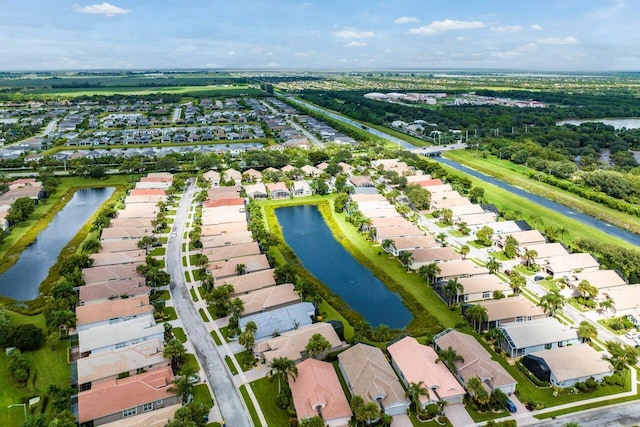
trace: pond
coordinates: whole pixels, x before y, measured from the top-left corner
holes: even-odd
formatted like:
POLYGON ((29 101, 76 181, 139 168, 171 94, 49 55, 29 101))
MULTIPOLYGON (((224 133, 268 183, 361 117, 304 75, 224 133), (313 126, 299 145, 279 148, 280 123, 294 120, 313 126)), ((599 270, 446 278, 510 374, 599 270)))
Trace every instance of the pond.
POLYGON ((285 241, 293 250, 305 268, 348 304, 354 310, 358 312, 374 327, 381 323, 393 328, 405 328, 412 318, 411 312, 404 306, 400 297, 391 291, 367 268, 359 263, 335 238, 315 205, 303 205, 275 209, 276 216, 282 228, 285 241))
POLYGON ((593 122, 602 123, 606 125, 612 126, 616 129, 620 129, 624 128, 629 129, 633 129, 640 128, 640 118, 592 118, 594 119, 566 120, 558 121, 555 125, 561 126, 565 124, 571 124, 577 126, 583 123, 593 122))
POLYGON ((101 188, 83 189, 76 191, 71 199, 62 210, 58 212, 46 228, 37 236, 37 240, 22 252, 18 261, 0 276, 0 295, 19 301, 25 301, 32 300, 38 297, 39 287, 43 280, 47 277, 49 270, 56 262, 60 252, 78 232, 100 206, 111 196, 116 188, 101 188))

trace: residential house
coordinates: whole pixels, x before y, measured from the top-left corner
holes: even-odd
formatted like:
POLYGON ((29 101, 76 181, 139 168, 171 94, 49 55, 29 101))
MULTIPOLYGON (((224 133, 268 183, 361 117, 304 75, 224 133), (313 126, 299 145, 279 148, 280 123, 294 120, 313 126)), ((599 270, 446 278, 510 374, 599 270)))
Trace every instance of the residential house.
POLYGON ((523 245, 518 247, 518 252, 525 263, 527 261, 524 257, 524 254, 528 251, 534 251, 537 255, 533 258, 533 262, 539 265, 542 264, 544 259, 556 257, 570 254, 561 243, 546 243, 544 244, 534 244, 536 245, 529 244, 523 245))
POLYGON ((458 278, 471 277, 481 275, 488 274, 489 270, 485 267, 478 266, 476 263, 470 260, 456 260, 438 264, 441 271, 436 276, 436 281, 447 281, 451 279, 458 278))
POLYGON ((319 176, 322 174, 322 170, 316 167, 309 165, 305 165, 300 168, 300 169, 305 175, 306 176, 310 178, 314 178, 319 176))
POLYGON ((340 349, 343 345, 338 335, 331 324, 323 322, 310 324, 301 326, 296 329, 291 329, 276 336, 260 342, 254 345, 253 350, 259 360, 268 365, 276 358, 287 358, 296 362, 302 360, 306 355, 306 347, 309 341, 314 334, 320 334, 330 343, 331 347, 330 351, 340 349))
POLYGON ((242 173, 234 169, 230 168, 223 172, 223 176, 225 181, 233 181, 235 185, 240 185, 242 180, 242 173))
POLYGON ((110 265, 88 268, 84 268, 82 271, 82 275, 85 285, 97 284, 106 282, 124 280, 136 280, 143 279, 143 276, 137 272, 137 266, 143 263, 131 263, 133 264, 119 265, 110 265))
POLYGON ((249 169, 244 171, 243 173, 243 177, 244 181, 254 183, 261 183, 262 181, 262 173, 259 171, 251 168, 249 169))
POLYGON ((364 344, 358 343, 338 355, 339 367, 342 374, 352 395, 361 396, 365 402, 374 402, 379 405, 381 411, 391 416, 405 414, 411 403, 406 397, 404 390, 397 377, 381 349, 364 344))
POLYGON ((248 322, 253 321, 257 326, 257 330, 255 334, 255 339, 260 340, 278 333, 280 334, 312 323, 312 319, 315 315, 315 308, 313 304, 308 302, 299 303, 264 312, 252 314, 241 318, 239 322, 240 329, 243 329, 248 322))
POLYGON ((429 248, 440 247, 440 243, 436 242, 434 238, 430 235, 422 235, 424 236, 419 236, 401 237, 393 239, 393 244, 390 249, 390 253, 395 256, 399 256, 403 252, 416 249, 429 248))
POLYGON ((584 271, 566 275, 569 280, 569 285, 574 291, 574 295, 580 295, 579 286, 581 282, 585 281, 596 288, 600 292, 613 288, 627 285, 626 280, 621 277, 616 270, 594 270, 590 271, 584 271))
POLYGON ((282 307, 302 301, 301 296, 296 292, 293 284, 283 284, 281 285, 268 287, 238 296, 243 303, 243 308, 242 315, 246 316, 252 314, 282 307))
POLYGON ((475 304, 479 305, 486 309, 488 320, 477 324, 471 321, 472 325, 479 331, 489 330, 500 326, 507 323, 518 322, 524 322, 547 317, 548 316, 543 309, 523 296, 520 295, 512 298, 506 298, 483 301, 479 301, 474 304, 464 304, 462 307, 462 314, 466 315, 467 310, 475 304))
POLYGON ((214 278, 219 279, 231 276, 236 276, 250 273, 262 270, 270 269, 270 264, 265 254, 257 254, 255 255, 243 256, 215 262, 207 264, 207 270, 214 278), (239 265, 244 267, 243 273, 238 271, 239 265))
POLYGON ((92 260, 92 267, 98 267, 102 266, 120 264, 120 265, 133 263, 137 265, 145 262, 146 256, 145 250, 138 249, 133 251, 124 251, 112 253, 106 252, 100 252, 92 254, 88 257, 92 260))
POLYGON ((462 260, 462 256, 456 252, 454 248, 448 246, 446 247, 425 248, 410 250, 409 252, 413 255, 409 261, 409 268, 415 271, 426 265, 433 263, 440 263, 457 260, 462 260))
POLYGON ((509 235, 515 239, 519 246, 538 245, 547 243, 545 237, 537 230, 529 230, 523 231, 509 232, 501 234, 494 233, 498 246, 503 247, 506 240, 509 235))
POLYGON ((499 327, 505 338, 501 344, 501 348, 506 352, 509 357, 516 357, 523 356, 538 351, 578 344, 583 341, 577 336, 577 331, 575 328, 561 324, 558 320, 552 317, 547 317, 524 322, 517 322, 504 324, 499 327))
POLYGON ((126 298, 133 297, 137 295, 150 295, 152 289, 146 285, 146 280, 142 277, 135 280, 116 280, 108 282, 104 282, 91 285, 90 284, 79 287, 79 298, 82 303, 86 303, 98 301, 102 301, 119 298, 126 298))
POLYGON ((174 377, 170 367, 166 367, 130 377, 108 381, 98 384, 91 389, 78 394, 78 401, 77 416, 78 422, 81 427, 97 426, 132 417, 180 403, 179 398, 173 390, 172 383, 174 377))
POLYGON ((349 183, 355 187, 375 187, 375 183, 372 180, 370 176, 369 176, 354 175, 349 177, 349 183))
MULTIPOLYGON (((492 299, 494 292, 498 291, 507 296, 511 295, 513 291, 508 283, 505 282, 496 275, 490 274, 482 274, 478 275, 458 278, 459 283, 463 286, 464 289, 459 296, 459 300, 464 302, 486 300, 492 299)), ((439 285, 444 287, 444 282, 439 285)))
POLYGON ((554 386, 564 388, 573 387, 576 383, 585 381, 592 378, 599 382, 608 376, 614 374, 614 369, 610 362, 604 359, 604 353, 596 350, 588 344, 584 343, 566 347, 559 347, 547 350, 538 351, 525 355, 522 362, 539 380, 549 382, 554 386))
POLYGON ((214 263, 239 257, 242 257, 261 254, 260 249, 256 242, 251 242, 242 244, 230 246, 225 246, 214 248, 210 248, 202 251, 203 254, 206 255, 210 263, 214 263))
POLYGON ((312 190, 310 184, 306 181, 294 181, 293 184, 293 196, 296 197, 301 197, 308 196, 312 195, 312 190))
POLYGON ((390 239, 394 239, 402 237, 422 236, 426 234, 415 225, 406 221, 405 224, 399 226, 387 227, 376 227, 376 232, 375 241, 381 244, 385 240, 390 239))
POLYGON ((387 349, 391 357, 391 364, 406 387, 413 383, 423 383, 428 390, 428 395, 419 397, 423 410, 429 404, 443 400, 449 404, 461 403, 466 393, 464 389, 444 363, 437 363, 438 355, 433 348, 419 344, 415 338, 407 336, 387 347, 387 349))
POLYGON ((123 374, 130 376, 140 373, 169 366, 170 360, 163 356, 164 346, 162 340, 150 340, 137 344, 96 354, 76 360, 72 366, 72 381, 78 385, 79 392, 91 389, 93 385, 106 381, 115 380, 123 374))
POLYGON ((289 384, 297 417, 299 421, 318 416, 322 418, 324 424, 330 427, 347 427, 353 414, 348 401, 341 386, 340 382, 332 364, 314 359, 307 359, 297 365, 297 379, 289 378, 289 384))
POLYGON ((247 197, 258 200, 263 199, 267 199, 268 195, 267 190, 265 184, 261 183, 245 185, 243 186, 245 190, 247 197))
POLYGON ((78 332, 79 342, 79 351, 82 357, 86 357, 92 354, 108 351, 133 345, 145 341, 157 339, 164 339, 164 328, 162 324, 155 324, 154 319, 142 318, 140 319, 132 319, 112 324, 107 324, 93 327, 89 329, 78 332))
POLYGON ((618 286, 611 288, 607 288, 601 291, 597 298, 601 301, 605 299, 610 299, 613 303, 613 307, 604 314, 611 314, 617 317, 620 316, 626 316, 634 325, 639 326, 640 324, 640 284, 631 284, 633 285, 622 286, 618 286))
POLYGON ((284 182, 273 183, 267 184, 267 191, 270 198, 275 200, 278 199, 285 199, 291 197, 291 193, 284 182))
POLYGON ((227 284, 233 286, 234 290, 231 296, 237 296, 261 289, 276 285, 274 274, 274 269, 269 269, 238 276, 232 276, 220 279, 216 281, 216 286, 219 286, 227 284))
POLYGON ((109 300, 91 304, 81 305, 76 307, 76 323, 78 331, 83 331, 97 326, 117 323, 133 319, 138 319, 147 318, 150 322, 153 318, 153 312, 154 308, 149 302, 149 296, 144 294, 129 298, 109 300))
POLYGON ((219 172, 212 170, 209 171, 203 174, 203 178, 212 184, 210 185, 215 188, 220 186, 220 184, 221 176, 219 172))
POLYGON ((456 331, 452 329, 448 329, 434 337, 434 347, 436 351, 445 350, 451 348, 463 359, 454 361, 455 370, 454 374, 465 387, 468 380, 473 377, 479 377, 489 394, 494 390, 499 389, 505 394, 509 395, 515 392, 516 384, 516 380, 496 361, 492 359, 491 355, 473 336, 456 331))
POLYGON ((600 266, 599 262, 590 254, 586 253, 575 253, 546 259, 544 259, 540 266, 546 273, 557 278, 574 273, 583 272, 588 272, 597 271, 600 266))

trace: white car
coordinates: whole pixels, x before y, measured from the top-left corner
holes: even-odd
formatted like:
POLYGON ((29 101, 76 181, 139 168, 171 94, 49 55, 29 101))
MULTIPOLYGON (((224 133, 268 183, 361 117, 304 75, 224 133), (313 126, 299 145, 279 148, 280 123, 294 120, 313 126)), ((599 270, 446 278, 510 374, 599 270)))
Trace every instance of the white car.
POLYGON ((625 334, 625 337, 632 340, 638 338, 638 335, 636 331, 630 331, 625 334))
POLYGON ((174 231, 171 235, 173 237, 177 237, 177 232, 174 231))

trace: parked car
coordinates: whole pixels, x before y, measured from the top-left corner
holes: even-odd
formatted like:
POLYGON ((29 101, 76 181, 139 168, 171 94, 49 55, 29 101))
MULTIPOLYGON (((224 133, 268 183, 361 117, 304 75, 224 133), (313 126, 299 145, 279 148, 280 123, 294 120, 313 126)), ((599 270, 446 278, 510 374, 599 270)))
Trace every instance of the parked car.
POLYGON ((507 399, 505 403, 505 405, 508 411, 512 413, 515 413, 517 410, 517 408, 513 402, 509 399, 507 399))
POLYGON ((625 337, 632 340, 637 338, 638 334, 636 331, 630 331, 625 334, 625 337))
POLYGON ((540 281, 545 279, 545 277, 540 275, 536 275, 534 278, 535 281, 540 281))

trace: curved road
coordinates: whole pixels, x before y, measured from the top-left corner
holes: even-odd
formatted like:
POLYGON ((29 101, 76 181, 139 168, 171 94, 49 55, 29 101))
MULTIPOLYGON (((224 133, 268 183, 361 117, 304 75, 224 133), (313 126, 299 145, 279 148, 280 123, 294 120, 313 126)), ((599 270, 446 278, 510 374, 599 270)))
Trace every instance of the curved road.
POLYGON ((215 398, 218 404, 218 408, 228 426, 249 426, 253 425, 248 415, 240 395, 237 389, 202 320, 192 303, 184 277, 181 256, 181 238, 183 234, 190 207, 196 190, 194 185, 189 185, 182 198, 179 205, 172 231, 176 233, 177 237, 170 237, 167 244, 166 267, 171 276, 170 289, 175 308, 179 317, 182 321, 187 335, 192 344, 208 380, 214 392, 215 398))

